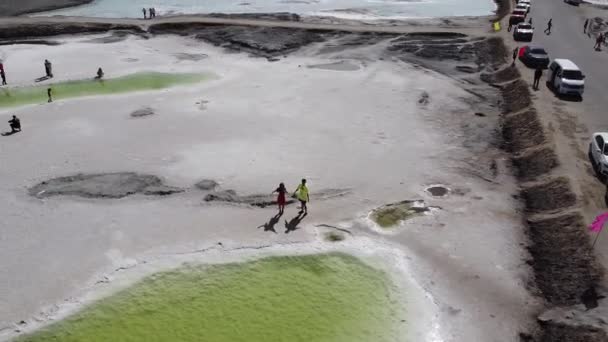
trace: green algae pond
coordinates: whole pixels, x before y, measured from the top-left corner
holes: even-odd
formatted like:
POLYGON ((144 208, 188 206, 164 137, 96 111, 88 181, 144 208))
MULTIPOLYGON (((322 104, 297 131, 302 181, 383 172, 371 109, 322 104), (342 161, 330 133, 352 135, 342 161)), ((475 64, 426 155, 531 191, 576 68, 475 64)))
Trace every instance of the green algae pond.
POLYGON ((371 267, 352 256, 340 253, 270 257, 249 262, 213 265, 187 265, 180 268, 151 275, 133 286, 92 304, 71 316, 31 334, 16 338, 17 342, 60 341, 64 342, 127 341, 136 342, 175 341, 179 342, 266 341, 312 341, 361 342, 403 341, 396 324, 403 325, 403 313, 390 280, 384 272, 371 267))
POLYGON ((147 72, 143 73, 137 73, 121 77, 98 80, 93 79, 81 80, 75 80, 41 85, 7 88, 0 88, 0 108, 43 103, 47 103, 47 89, 52 88, 53 100, 60 100, 78 97, 96 95, 107 95, 149 90, 158 90, 168 88, 173 86, 197 83, 210 77, 208 75, 200 74, 186 74, 188 73, 177 74, 153 72, 147 72))

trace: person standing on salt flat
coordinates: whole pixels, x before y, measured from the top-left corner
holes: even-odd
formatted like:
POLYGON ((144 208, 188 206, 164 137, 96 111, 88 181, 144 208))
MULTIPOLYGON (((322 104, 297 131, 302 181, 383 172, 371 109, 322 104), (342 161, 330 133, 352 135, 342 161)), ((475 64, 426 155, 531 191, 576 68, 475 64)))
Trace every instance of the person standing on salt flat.
POLYGON ((310 201, 309 196, 309 191, 306 185, 306 179, 302 179, 301 183, 297 188, 293 195, 298 198, 301 204, 301 209, 299 213, 302 214, 302 213, 307 214, 307 203, 310 201))

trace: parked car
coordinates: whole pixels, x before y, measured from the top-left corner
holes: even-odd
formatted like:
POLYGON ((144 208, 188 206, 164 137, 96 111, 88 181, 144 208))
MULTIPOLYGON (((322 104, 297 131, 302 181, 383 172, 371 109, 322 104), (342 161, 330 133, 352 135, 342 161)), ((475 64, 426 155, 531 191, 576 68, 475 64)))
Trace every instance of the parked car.
POLYGON ((511 14, 509 20, 509 24, 512 25, 516 25, 520 23, 525 21, 526 15, 527 14, 525 10, 514 10, 511 14))
POLYGON ((520 50, 519 59, 527 66, 533 68, 541 67, 541 68, 545 69, 548 67, 550 60, 548 55, 546 51, 542 47, 538 46, 523 46, 520 50))
POLYGON ((604 176, 608 175, 608 133, 602 132, 597 132, 592 135, 591 141, 589 145, 589 157, 595 170, 601 175, 604 176))
POLYGON ((513 32, 513 36, 514 40, 519 41, 532 41, 534 31, 532 25, 528 23, 519 23, 515 28, 513 32))
POLYGON ((582 96, 584 90, 585 80, 584 82, 585 77, 581 70, 571 61, 567 59, 556 59, 549 65, 549 84, 555 91, 558 95, 573 95, 582 96))
POLYGON ((565 3, 568 3, 576 6, 581 5, 579 4, 583 1, 581 0, 564 0, 565 3))
POLYGON ((526 3, 518 3, 515 8, 515 10, 523 10, 527 12, 525 13, 529 13, 530 9, 530 5, 526 3))

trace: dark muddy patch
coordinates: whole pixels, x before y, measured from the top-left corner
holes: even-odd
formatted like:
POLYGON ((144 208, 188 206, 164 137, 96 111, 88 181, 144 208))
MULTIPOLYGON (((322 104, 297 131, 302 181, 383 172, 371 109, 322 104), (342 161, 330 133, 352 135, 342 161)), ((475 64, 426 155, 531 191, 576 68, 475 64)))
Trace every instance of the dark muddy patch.
POLYGON ((552 148, 545 146, 544 147, 531 149, 511 159, 515 168, 516 176, 522 181, 530 181, 538 177, 548 173, 559 165, 559 162, 556 154, 552 148))
POLYGON ((101 198, 116 199, 136 194, 155 195, 169 195, 184 191, 178 188, 166 186, 159 177, 151 175, 141 174, 130 172, 121 172, 119 173, 81 174, 56 178, 37 184, 29 189, 29 194, 38 198, 45 198, 55 196, 77 196, 87 198, 101 198))
POLYGON ((208 191, 214 191, 218 186, 219 188, 219 183, 213 180, 208 179, 204 179, 195 184, 195 187, 199 189, 199 190, 208 191))
POLYGON ((140 34, 145 33, 142 28, 137 25, 104 23, 98 22, 37 22, 35 23, 24 23, 15 25, 8 24, 4 25, 0 25, 0 39, 15 39, 33 37, 45 37, 61 35, 69 35, 85 33, 102 33, 115 30, 126 31, 136 34, 140 34))
MULTIPOLYGON (((277 205, 276 195, 263 194, 241 195, 237 194, 237 192, 233 190, 221 190, 206 195, 203 200, 206 202, 219 202, 236 204, 247 205, 262 208, 277 205)), ((311 198, 318 200, 326 200, 347 195, 351 191, 344 189, 327 189, 311 194, 311 198)), ((286 204, 289 205, 297 202, 294 198, 287 198, 286 204)))
POLYGON ((502 130, 504 148, 511 152, 518 152, 531 147, 535 147, 544 144, 546 140, 542 125, 535 110, 533 109, 529 109, 526 111, 518 114, 514 114, 506 116, 503 121, 502 130))
POLYGON ((361 69, 360 65, 350 61, 342 60, 344 61, 339 61, 330 63, 316 64, 312 65, 308 65, 307 68, 316 69, 330 70, 335 71, 355 71, 361 69))
POLYGON ((130 116, 136 118, 140 118, 154 115, 156 113, 155 112, 152 108, 148 107, 146 107, 133 111, 130 115, 130 116))
POLYGON ((370 218, 382 228, 389 229, 394 227, 407 220, 431 211, 433 207, 426 206, 425 202, 421 200, 406 200, 400 202, 388 204, 373 210, 370 216, 370 218))
POLYGON ((285 55, 311 43, 324 41, 325 39, 322 33, 309 30, 292 28, 268 27, 224 26, 199 23, 184 22, 182 23, 162 23, 149 26, 149 32, 155 34, 160 34, 171 33, 183 35, 189 35, 193 34, 196 38, 231 51, 241 52, 245 52, 255 56, 270 58, 274 58, 285 55))
POLYGON ((521 192, 525 205, 526 210, 532 212, 553 211, 561 209, 565 209, 572 206, 576 203, 576 195, 572 192, 569 179, 565 177, 558 177, 535 185, 523 188, 521 192))
POLYGON ((429 187, 428 187, 424 190, 433 196, 434 197, 444 197, 448 195, 450 191, 447 187, 439 185, 434 185, 429 187))
POLYGON ((172 56, 176 57, 179 61, 200 61, 207 58, 209 56, 205 54, 181 53, 176 53, 172 56))
MULTIPOLYGON (((532 265, 535 271, 535 278, 536 284, 546 299, 553 305, 571 305, 580 303, 583 295, 588 289, 596 287, 601 277, 601 273, 593 255, 583 218, 579 213, 570 213, 546 219, 528 220, 529 234, 533 245, 528 248, 533 259, 532 265)), ((554 341, 585 341, 567 339, 563 340, 558 339, 554 341)))
POLYGON ((47 40, 25 39, 27 40, 8 40, 0 41, 0 46, 7 45, 37 45, 56 46, 60 45, 63 43, 57 41, 49 40, 48 40, 47 40))
POLYGON ((578 325, 549 322, 541 322, 541 326, 543 327, 543 332, 539 342, 555 342, 559 341, 578 342, 608 342, 608 334, 604 330, 588 325, 578 325))

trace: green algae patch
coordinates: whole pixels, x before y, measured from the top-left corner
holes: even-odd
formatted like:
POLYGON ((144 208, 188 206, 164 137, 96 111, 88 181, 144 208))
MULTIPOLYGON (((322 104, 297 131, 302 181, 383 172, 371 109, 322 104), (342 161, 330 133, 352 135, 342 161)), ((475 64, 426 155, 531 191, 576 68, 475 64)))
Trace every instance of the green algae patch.
POLYGON ((372 220, 378 224, 381 228, 391 228, 396 226, 402 222, 431 210, 430 208, 425 206, 423 201, 415 201, 407 200, 401 202, 388 204, 372 211, 371 216, 372 220))
POLYGON ((158 90, 168 88, 173 86, 197 83, 209 78, 209 75, 201 74, 176 74, 152 72, 138 73, 121 77, 99 80, 92 79, 67 81, 50 84, 23 87, 5 88, 0 88, 0 108, 42 103, 47 103, 47 92, 48 87, 52 89, 53 100, 59 100, 78 97, 96 95, 107 95, 149 90, 158 90))
POLYGON ((32 334, 20 337, 17 341, 105 342, 109 341, 152 342, 176 341, 180 342, 265 341, 311 341, 362 342, 403 340, 394 321, 403 326, 402 315, 390 282, 385 273, 369 266, 352 256, 339 253, 312 255, 271 257, 250 262, 218 265, 188 265, 178 269, 153 275, 125 290, 93 304, 72 316, 32 334))

